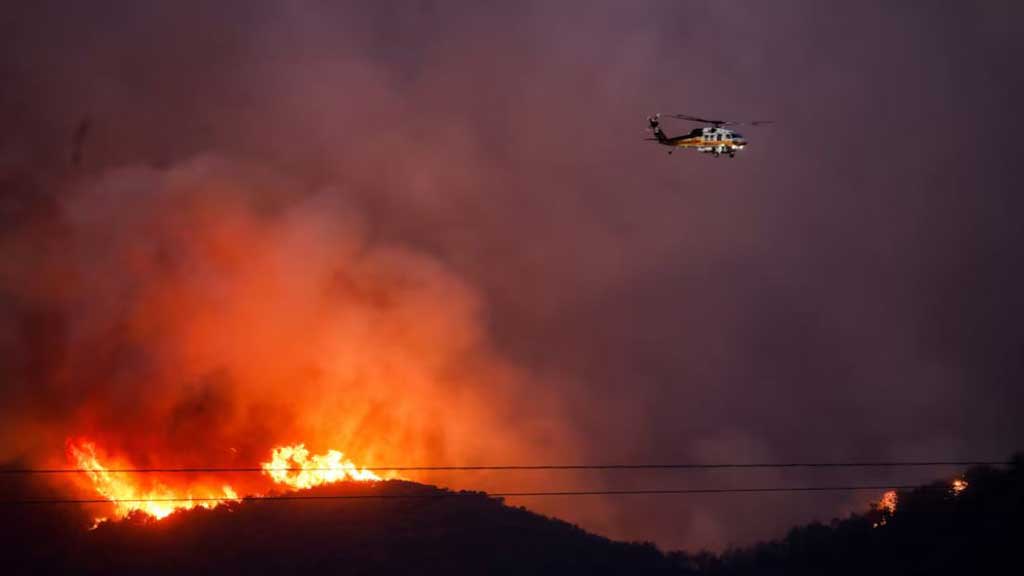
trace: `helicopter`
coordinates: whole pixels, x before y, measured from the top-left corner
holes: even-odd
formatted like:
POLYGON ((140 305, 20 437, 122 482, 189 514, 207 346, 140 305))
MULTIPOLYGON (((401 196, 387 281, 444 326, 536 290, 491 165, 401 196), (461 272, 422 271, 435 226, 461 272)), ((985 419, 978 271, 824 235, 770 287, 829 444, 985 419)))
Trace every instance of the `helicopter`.
POLYGON ((660 127, 660 120, 663 115, 659 113, 648 118, 649 128, 655 137, 646 139, 670 147, 669 155, 677 148, 693 149, 703 153, 709 153, 716 157, 725 154, 731 158, 735 157, 736 152, 745 148, 748 143, 742 134, 724 126, 759 126, 772 123, 772 121, 734 121, 706 119, 682 114, 665 114, 664 117, 705 124, 705 126, 692 129, 688 134, 672 137, 667 137, 660 127))

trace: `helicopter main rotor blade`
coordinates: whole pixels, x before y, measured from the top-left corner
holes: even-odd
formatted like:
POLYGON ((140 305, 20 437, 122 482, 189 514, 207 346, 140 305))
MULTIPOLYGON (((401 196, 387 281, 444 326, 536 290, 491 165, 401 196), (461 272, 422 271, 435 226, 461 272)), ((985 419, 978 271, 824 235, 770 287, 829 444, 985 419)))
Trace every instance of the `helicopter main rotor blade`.
POLYGON ((667 114, 666 116, 682 120, 707 124, 718 126, 760 126, 774 123, 774 121, 761 120, 747 121, 740 121, 720 120, 708 119, 682 114, 667 114))
POLYGON ((774 121, 755 120, 753 121, 727 121, 716 124, 716 126, 761 126, 774 123, 774 121))
POLYGON ((723 125, 728 123, 727 121, 708 119, 682 114, 667 114, 667 116, 678 119, 683 120, 702 123, 716 125, 723 125))

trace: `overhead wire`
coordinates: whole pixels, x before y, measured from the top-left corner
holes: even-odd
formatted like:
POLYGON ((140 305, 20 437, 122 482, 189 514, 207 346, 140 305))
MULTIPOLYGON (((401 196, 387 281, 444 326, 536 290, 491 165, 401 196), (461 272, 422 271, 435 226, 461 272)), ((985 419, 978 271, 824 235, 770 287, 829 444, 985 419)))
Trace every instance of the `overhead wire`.
MULTIPOLYGON (((1004 466, 1012 463, 1008 461, 986 460, 943 460, 939 461, 868 461, 822 462, 758 463, 647 463, 625 464, 557 464, 521 465, 435 465, 413 466, 378 466, 356 467, 361 471, 383 472, 388 471, 404 472, 453 471, 533 471, 556 470, 702 470, 757 469, 842 468, 899 468, 993 466, 1004 466)), ((313 467, 140 467, 136 468, 118 468, 102 469, 106 473, 251 473, 274 472, 334 471, 338 468, 313 467)), ((78 468, 0 468, 0 475, 61 474, 76 474, 93 472, 93 470, 78 468)))
POLYGON ((15 499, 0 499, 0 504, 90 504, 174 502, 216 502, 220 503, 317 500, 409 499, 427 499, 461 497, 568 497, 595 496, 660 495, 771 493, 910 490, 918 487, 913 485, 841 485, 835 486, 746 487, 738 488, 682 488, 615 490, 573 490, 551 491, 497 492, 462 491, 458 492, 442 491, 426 493, 396 494, 335 494, 247 496, 238 498, 217 497, 191 498, 113 499, 97 498, 15 499))
MULTIPOLYGON (((278 495, 240 497, 114 499, 98 498, 0 499, 0 504, 91 504, 171 502, 254 502, 277 501, 444 498, 486 495, 490 497, 553 497, 714 494, 789 493, 910 490, 918 485, 868 485, 800 486, 764 486, 729 488, 686 488, 603 490, 510 491, 500 492, 448 491, 412 494, 278 495)), ((1012 464, 1008 461, 984 460, 932 460, 928 461, 855 461, 833 462, 745 463, 674 463, 495 465, 384 466, 364 467, 359 470, 382 471, 452 471, 484 471, 611 470, 681 470, 869 468, 999 466, 1012 464)), ((264 467, 194 467, 180 468, 149 467, 103 469, 105 473, 241 473, 337 471, 332 468, 264 467)), ((94 470, 75 468, 0 468, 0 475, 45 475, 90 473, 94 470)))

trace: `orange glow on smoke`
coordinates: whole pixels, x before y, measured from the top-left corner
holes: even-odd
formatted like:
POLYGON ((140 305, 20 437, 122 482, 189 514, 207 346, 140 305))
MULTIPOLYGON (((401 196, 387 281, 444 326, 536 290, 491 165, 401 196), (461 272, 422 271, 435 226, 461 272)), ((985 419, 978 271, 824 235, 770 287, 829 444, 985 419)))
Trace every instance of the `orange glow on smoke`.
MULTIPOLYGON (((211 509, 227 502, 240 500, 236 490, 226 483, 192 482, 183 488, 168 487, 164 482, 179 481, 177 472, 136 473, 124 472, 133 468, 128 462, 103 457, 107 464, 103 463, 95 443, 87 440, 68 441, 68 457, 78 469, 85 471, 95 491, 114 506, 114 519, 122 519, 133 513, 143 513, 156 520, 162 519, 179 510, 188 510, 198 507, 211 509)), ((261 464, 263 473, 276 483, 295 489, 303 489, 343 481, 377 481, 381 478, 370 470, 358 468, 338 450, 329 450, 322 455, 311 455, 303 444, 273 448, 271 460, 261 464)), ((104 521, 107 517, 96 517, 96 523, 104 521)), ((256 494, 249 497, 260 497, 256 494)))
MULTIPOLYGON (((501 356, 491 339, 487 299, 449 261, 378 232, 376 223, 343 192, 248 165, 204 157, 169 169, 133 168, 99 173, 53 195, 60 200, 53 219, 66 229, 54 235, 48 220, 7 235, 0 244, 0 273, 6 290, 27 302, 24 347, 11 348, 24 359, 14 377, 37 383, 0 408, 0 431, 6 456, 32 455, 27 464, 43 468, 66 466, 83 472, 58 476, 73 499, 136 501, 89 505, 112 520, 136 513, 162 519, 180 509, 208 508, 240 499, 333 482, 393 477, 358 467, 376 462, 409 466, 568 460, 578 455, 576 436, 564 416, 557 376, 520 367, 501 356), (174 473, 130 472, 140 468, 207 470, 174 473), (47 254, 45 265, 32 265, 35 251, 47 254), (209 468, 248 468, 249 472, 217 472, 209 468)), ((499 475, 416 471, 407 479, 484 490, 500 482, 499 475)), ((537 500, 547 513, 580 517, 578 504, 537 500)), ((540 489, 548 478, 538 473, 521 480, 523 489, 540 489)), ((586 513, 604 523, 605 509, 589 504, 586 513)))

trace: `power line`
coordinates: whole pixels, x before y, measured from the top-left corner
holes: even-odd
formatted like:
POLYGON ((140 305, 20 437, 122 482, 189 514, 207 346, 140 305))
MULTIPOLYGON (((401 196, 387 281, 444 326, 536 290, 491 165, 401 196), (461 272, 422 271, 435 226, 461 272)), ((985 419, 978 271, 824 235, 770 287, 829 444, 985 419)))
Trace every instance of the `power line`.
MULTIPOLYGON (((389 471, 532 471, 555 470, 669 470, 762 469, 836 468, 965 467, 974 466, 1001 466, 1010 465, 1011 461, 992 461, 974 460, 968 461, 892 461, 763 463, 651 463, 629 464, 572 464, 516 465, 476 465, 462 466, 448 465, 426 466, 385 466, 359 467, 358 470, 382 472, 389 471)), ((101 470, 107 473, 249 473, 272 472, 339 471, 339 468, 308 468, 286 467, 267 468, 259 467, 192 467, 176 468, 149 467, 145 468, 118 468, 101 470)), ((78 474, 98 471, 75 468, 18 468, 14 469, 0 469, 0 475, 51 474, 78 474)))
POLYGON ((627 490, 536 491, 532 492, 500 492, 490 493, 466 491, 407 494, 306 495, 247 496, 235 499, 222 497, 196 498, 115 499, 30 499, 0 500, 0 504, 91 504, 177 502, 254 502, 277 501, 389 499, 426 499, 460 497, 558 497, 648 495, 736 494, 749 493, 798 493, 817 492, 909 490, 919 487, 914 485, 849 485, 845 486, 757 487, 735 488, 698 488, 627 490))

